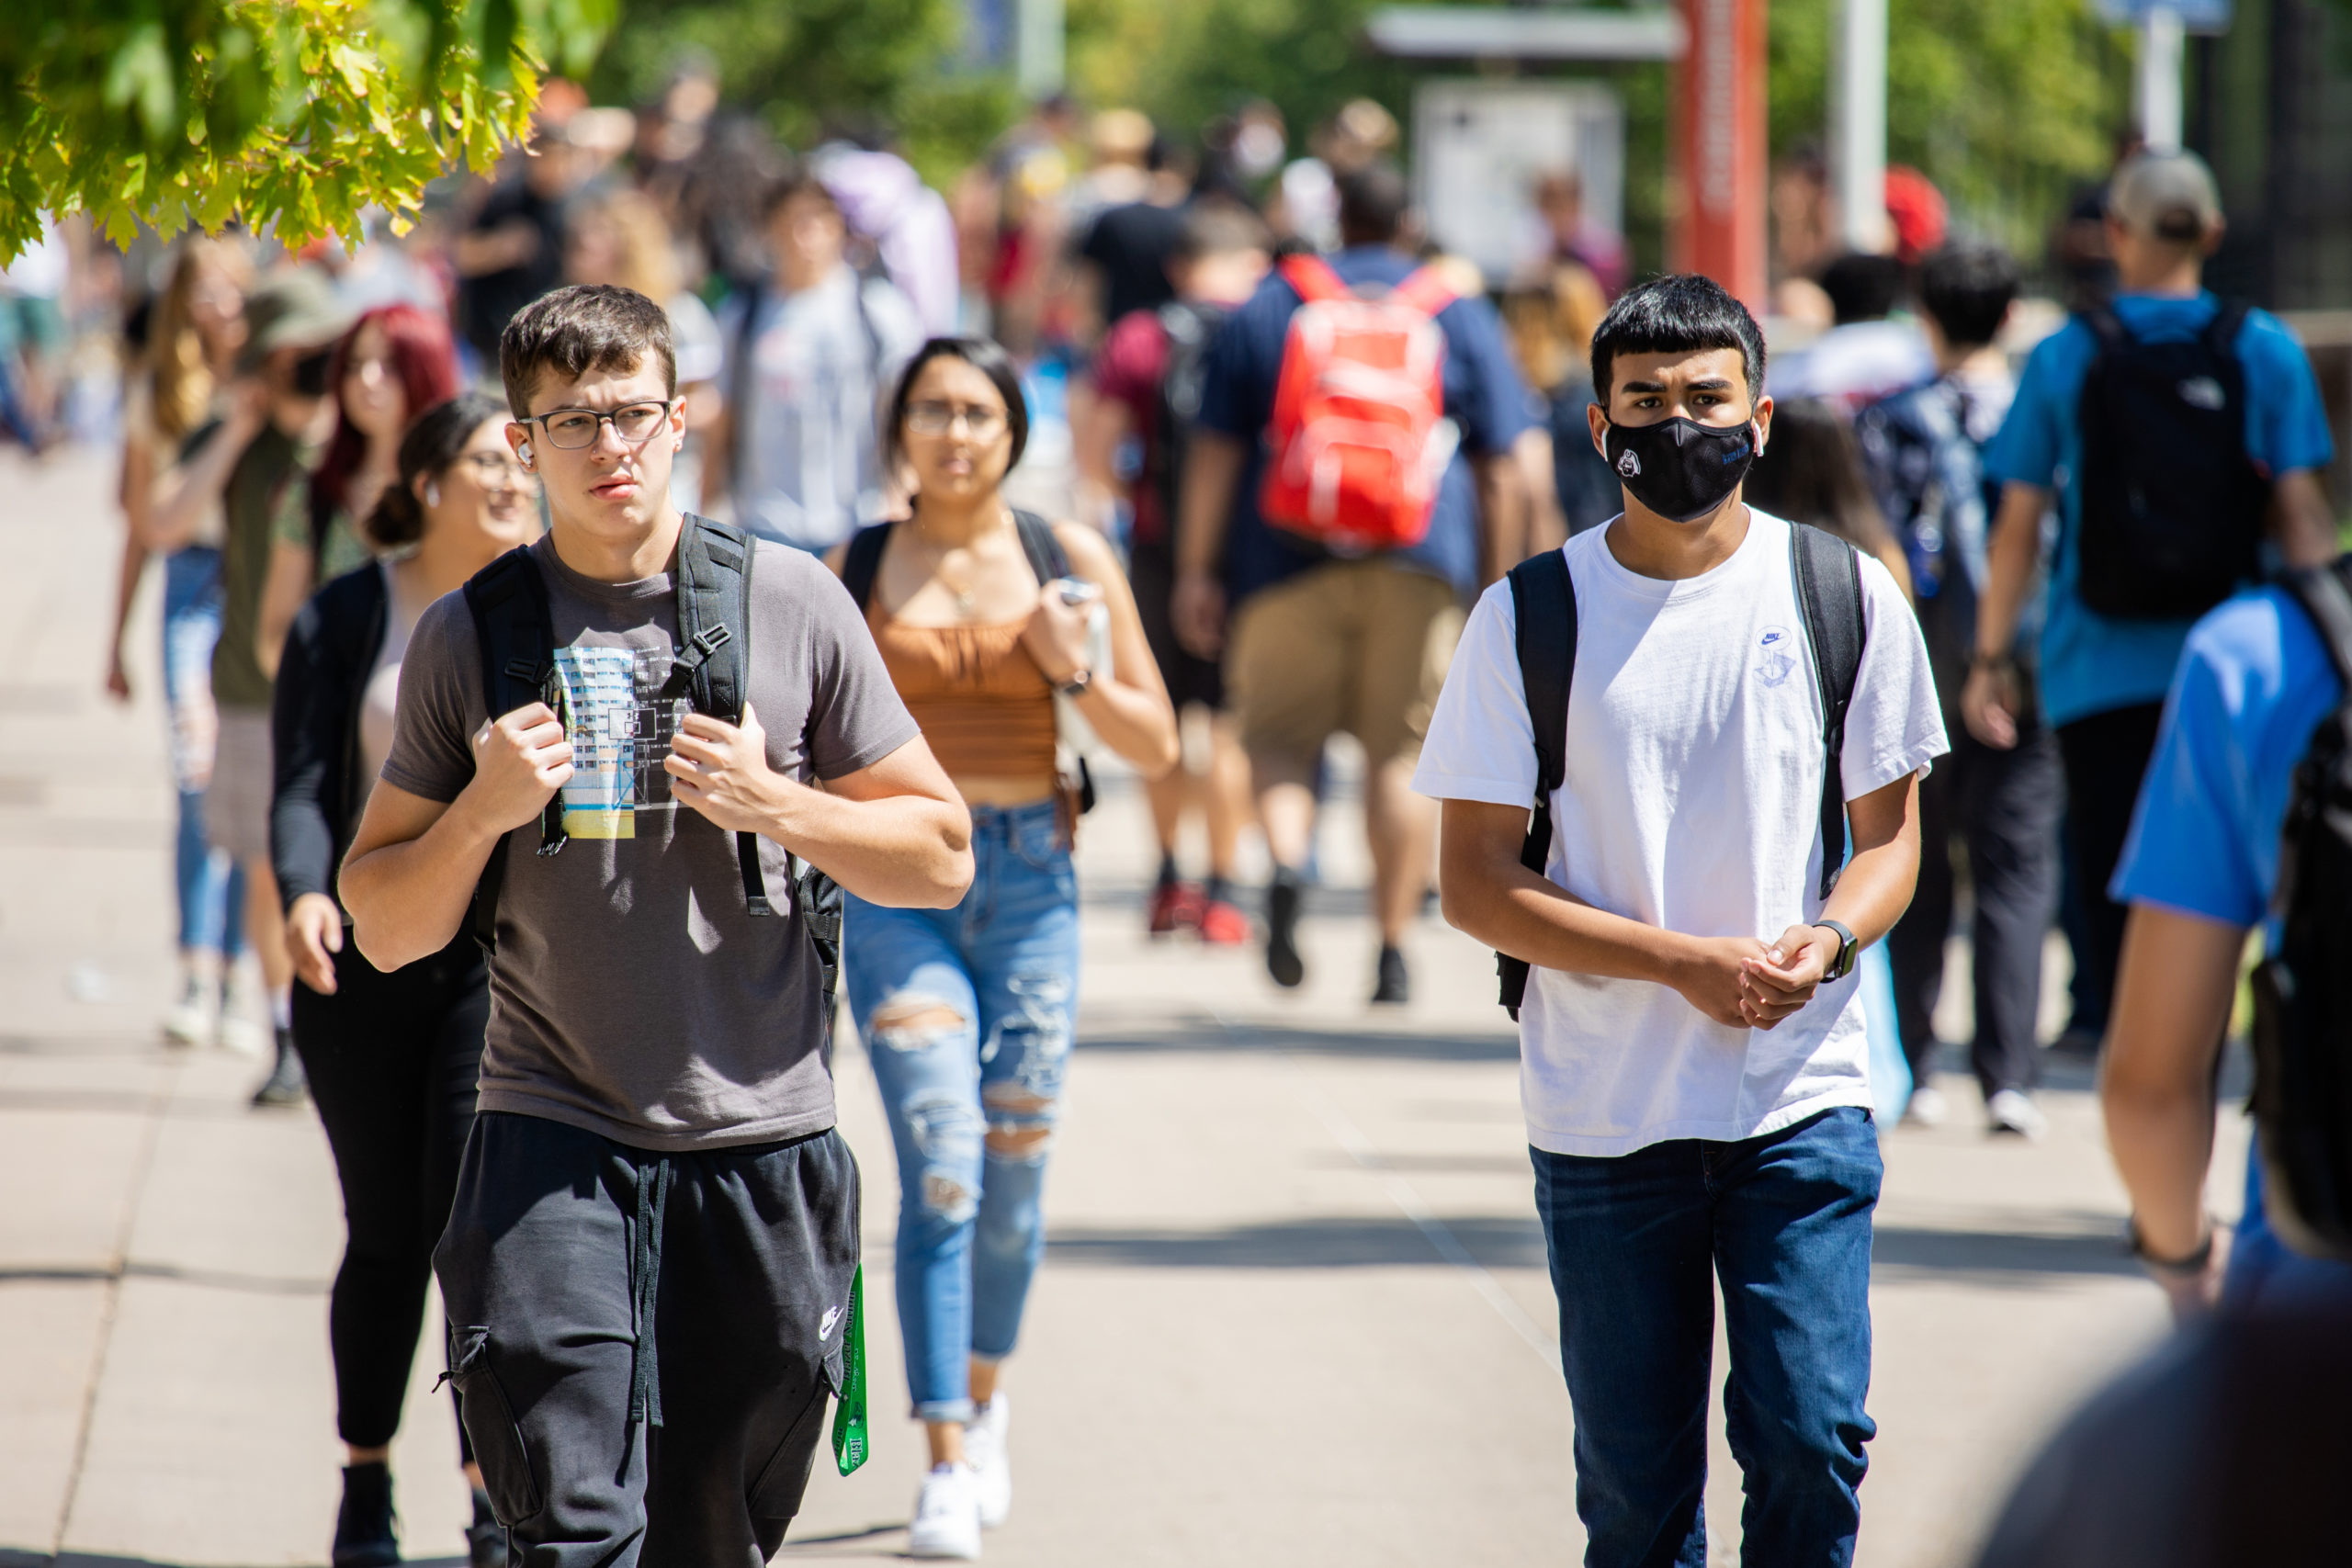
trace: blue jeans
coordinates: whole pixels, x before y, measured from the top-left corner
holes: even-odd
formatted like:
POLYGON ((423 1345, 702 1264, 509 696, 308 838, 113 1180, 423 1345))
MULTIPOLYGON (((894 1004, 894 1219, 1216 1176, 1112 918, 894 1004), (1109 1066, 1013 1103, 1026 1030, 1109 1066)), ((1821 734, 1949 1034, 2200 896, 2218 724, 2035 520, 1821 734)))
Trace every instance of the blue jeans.
POLYGON ((1731 1364, 1725 1386, 1728 1441, 1745 1476, 1744 1562, 1838 1568, 1850 1562, 1859 1523, 1857 1495, 1874 1424, 1863 1410, 1869 1378, 1871 1219, 1883 1172, 1871 1116, 1860 1108, 1835 1108, 1778 1133, 1739 1142, 1668 1141, 1617 1158, 1575 1157, 1532 1150, 1537 1198, 1560 1310, 1563 1360, 1574 1413, 1577 1511, 1586 1528, 1590 1568, 1703 1568, 1707 1559, 1702 1506, 1715 1279, 1722 1284, 1731 1364))
POLYGON ((178 805, 175 854, 180 948, 218 952, 232 962, 243 950, 243 874, 229 856, 209 844, 204 824, 204 797, 212 765, 216 721, 211 691, 211 660, 222 624, 221 551, 195 545, 172 553, 164 559, 163 680, 171 735, 170 753, 178 805))
POLYGON ((927 1421, 963 1422, 972 1418, 967 1361, 1000 1359, 1013 1350, 1029 1288, 1044 1250, 1041 1190, 1073 1034, 1080 949, 1075 877, 1052 803, 1012 808, 973 807, 974 881, 961 903, 947 910, 888 908, 848 896, 844 936, 845 981, 851 1007, 874 1066, 893 1134, 900 1187, 895 1285, 915 1416, 927 1421))

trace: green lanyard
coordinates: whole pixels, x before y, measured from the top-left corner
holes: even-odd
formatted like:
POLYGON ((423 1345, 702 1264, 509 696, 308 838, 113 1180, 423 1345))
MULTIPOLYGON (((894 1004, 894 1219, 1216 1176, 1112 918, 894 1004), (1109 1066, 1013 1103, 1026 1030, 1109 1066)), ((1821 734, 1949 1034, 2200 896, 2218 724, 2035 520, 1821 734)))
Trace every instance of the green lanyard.
POLYGON ((861 1264, 854 1274, 843 1350, 843 1382, 831 1438, 840 1473, 846 1478, 866 1461, 868 1450, 865 1350, 863 1325, 863 1272, 861 1264))

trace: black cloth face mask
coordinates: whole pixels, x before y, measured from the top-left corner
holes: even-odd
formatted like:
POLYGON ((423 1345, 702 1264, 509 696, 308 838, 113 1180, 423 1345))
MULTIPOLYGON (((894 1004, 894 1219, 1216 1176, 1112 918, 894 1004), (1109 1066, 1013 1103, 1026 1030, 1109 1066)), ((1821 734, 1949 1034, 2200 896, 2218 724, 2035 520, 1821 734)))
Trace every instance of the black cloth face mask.
POLYGON ((1676 523, 1688 523, 1713 513, 1742 481, 1756 456, 1756 430, 1753 422, 1732 427, 1709 426, 1681 416, 1634 427, 1610 422, 1604 434, 1604 455, 1627 491, 1656 513, 1676 523))

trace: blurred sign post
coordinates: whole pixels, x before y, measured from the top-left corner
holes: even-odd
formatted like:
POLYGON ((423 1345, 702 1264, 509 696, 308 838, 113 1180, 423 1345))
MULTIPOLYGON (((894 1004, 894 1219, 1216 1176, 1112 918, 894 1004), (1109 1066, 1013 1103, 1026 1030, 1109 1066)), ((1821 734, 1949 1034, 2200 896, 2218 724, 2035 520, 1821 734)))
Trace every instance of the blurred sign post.
POLYGON ((1887 0, 1844 0, 1833 84, 1832 160, 1843 238, 1849 250, 1875 253, 1887 248, 1884 191, 1888 31, 1887 0))
POLYGON ((2135 26, 2141 36, 2135 96, 2140 134, 2149 148, 2161 151, 2179 150, 2183 137, 2182 65, 2186 35, 2191 32, 2211 35, 2227 32, 2232 19, 2233 0, 2095 0, 2095 12, 2109 24, 2135 26))
POLYGON ((1718 281, 1760 315, 1767 306, 1766 211, 1768 186, 1766 103, 1766 0, 1680 0, 1688 41, 1679 75, 1676 114, 1684 207, 1673 250, 1676 269, 1703 273, 1718 281))
POLYGON ((1414 165, 1417 197, 1433 237, 1444 249, 1476 262, 1492 284, 1509 284, 1550 253, 1552 238, 1535 210, 1532 193, 1546 175, 1571 173, 1578 178, 1585 222, 1613 236, 1623 233, 1623 110, 1615 90, 1597 83, 1471 78, 1426 80, 1415 90, 1414 165))

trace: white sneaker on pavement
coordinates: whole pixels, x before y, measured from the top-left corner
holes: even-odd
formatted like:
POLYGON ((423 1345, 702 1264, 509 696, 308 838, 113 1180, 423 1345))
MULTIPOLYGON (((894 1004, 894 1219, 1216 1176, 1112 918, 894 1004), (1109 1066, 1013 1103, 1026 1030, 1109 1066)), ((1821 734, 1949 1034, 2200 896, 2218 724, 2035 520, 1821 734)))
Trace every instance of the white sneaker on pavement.
POLYGON ((1991 1134, 2020 1135, 2030 1141, 2039 1141, 2048 1128, 2045 1115, 2024 1091, 2008 1089, 1997 1091, 1987 1100, 1988 1130, 1991 1134))
POLYGON ((1001 1526, 1009 1515, 1012 1493, 1007 1445, 1010 1419, 1009 1397, 1000 1391, 988 1404, 978 1407, 973 1420, 964 1429, 965 1456, 976 1477, 980 1524, 987 1529, 1001 1526))
POLYGON ((220 993, 217 984, 192 976, 186 984, 179 999, 167 1010, 161 1028, 168 1044, 191 1048, 208 1044, 215 1041, 220 1021, 220 993))
POLYGON ((916 1503, 909 1538, 909 1555, 917 1559, 978 1560, 981 1554, 979 1496, 977 1478, 968 1463, 935 1467, 924 1477, 916 1503))
POLYGON ((1901 1121, 1925 1127, 1939 1126, 1948 1116, 1948 1104, 1941 1092, 1930 1085, 1923 1085, 1914 1089, 1905 1105, 1901 1121))

